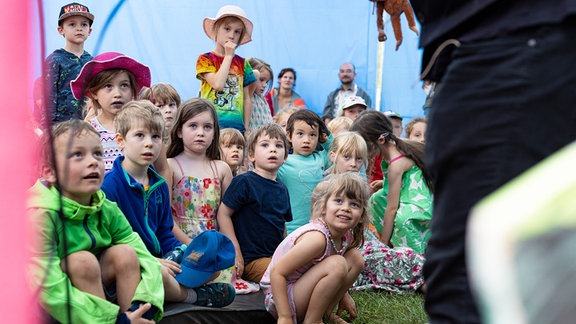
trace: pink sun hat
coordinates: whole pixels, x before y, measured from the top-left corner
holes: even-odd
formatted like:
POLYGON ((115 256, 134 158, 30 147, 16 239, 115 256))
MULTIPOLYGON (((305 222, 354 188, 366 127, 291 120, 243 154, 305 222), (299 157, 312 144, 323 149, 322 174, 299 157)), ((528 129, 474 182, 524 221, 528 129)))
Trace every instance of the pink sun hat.
POLYGON ((106 70, 117 69, 127 70, 133 74, 136 80, 137 86, 137 93, 133 95, 136 96, 142 87, 149 87, 151 82, 151 75, 149 67, 123 54, 115 52, 106 52, 96 56, 90 61, 84 65, 77 78, 70 82, 71 88, 74 96, 78 101, 86 95, 86 88, 91 80, 99 73, 106 70))
POLYGON ((228 16, 235 17, 241 20, 244 25, 245 29, 244 33, 239 45, 245 44, 252 41, 251 37, 253 29, 253 25, 251 21, 247 18, 246 14, 243 9, 237 6, 231 5, 225 5, 219 9, 215 18, 204 18, 203 23, 203 28, 207 36, 214 41, 216 37, 216 31, 214 30, 214 26, 217 20, 221 19, 228 16))

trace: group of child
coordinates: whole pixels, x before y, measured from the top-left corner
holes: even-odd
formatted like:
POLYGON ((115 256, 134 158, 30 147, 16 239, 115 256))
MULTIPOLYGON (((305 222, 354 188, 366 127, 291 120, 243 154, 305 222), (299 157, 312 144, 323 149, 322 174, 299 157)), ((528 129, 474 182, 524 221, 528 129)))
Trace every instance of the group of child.
MULTIPOLYGON (((224 272, 232 269, 235 279, 259 283, 264 291, 266 309, 281 322, 321 322, 323 317, 343 323, 339 315, 343 309, 354 319, 357 309, 348 292, 351 286, 374 287, 393 291, 416 290, 422 287, 421 267, 431 219, 431 182, 422 162, 422 143, 406 141, 393 134, 391 120, 379 112, 370 111, 362 98, 353 96, 344 101, 342 115, 327 126, 317 114, 307 109, 282 110, 274 121, 264 97, 271 84, 272 69, 260 59, 245 60, 234 53, 237 46, 251 41, 252 24, 240 7, 224 5, 214 18, 204 19, 204 32, 217 44, 213 51, 199 56, 196 76, 201 82, 200 97, 183 101, 172 86, 161 83, 150 86, 150 68, 121 53, 106 52, 86 62, 72 79, 73 69, 69 67, 70 90, 78 104, 87 97, 95 114, 86 122, 64 114, 61 106, 78 114, 77 105, 55 103, 51 111, 55 126, 44 134, 48 144, 41 178, 31 189, 30 209, 39 225, 41 244, 34 262, 36 283, 42 287, 41 303, 52 317, 62 322, 91 321, 145 323, 162 318, 164 301, 181 302, 221 308, 233 302, 236 291, 229 280, 221 280, 224 272), (381 189, 370 197, 367 167, 376 153, 382 156, 385 175, 381 189), (383 260, 375 253, 387 253, 388 257, 383 260)), ((58 30, 66 39, 65 51, 81 56, 88 55, 81 46, 89 34, 94 17, 82 4, 72 3, 61 8, 58 30)), ((422 124, 407 124, 407 133, 424 142, 422 124)), ((46 77, 54 81, 55 62, 46 77)), ((49 82, 56 94, 61 83, 49 82)))

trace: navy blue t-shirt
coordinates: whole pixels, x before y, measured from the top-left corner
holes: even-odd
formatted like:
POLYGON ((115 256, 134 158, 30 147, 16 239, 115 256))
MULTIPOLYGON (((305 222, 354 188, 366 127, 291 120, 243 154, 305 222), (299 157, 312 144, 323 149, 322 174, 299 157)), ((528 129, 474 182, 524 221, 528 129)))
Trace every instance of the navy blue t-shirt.
POLYGON ((280 182, 265 178, 252 171, 234 177, 225 193, 222 202, 235 212, 231 217, 234 229, 245 263, 248 263, 259 258, 272 256, 276 248, 284 238, 285 222, 292 220, 290 201, 287 188, 280 182))

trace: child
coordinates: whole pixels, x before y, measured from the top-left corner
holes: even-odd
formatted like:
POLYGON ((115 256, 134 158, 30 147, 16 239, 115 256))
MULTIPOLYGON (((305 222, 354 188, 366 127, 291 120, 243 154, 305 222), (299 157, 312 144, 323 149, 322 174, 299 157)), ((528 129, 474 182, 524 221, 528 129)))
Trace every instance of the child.
POLYGON ((339 133, 345 131, 349 130, 350 127, 353 121, 349 118, 344 116, 340 116, 331 120, 327 125, 327 126, 331 133, 335 136, 339 133))
MULTIPOLYGON (((401 247, 391 248, 382 243, 375 234, 375 227, 368 222, 364 231, 365 242, 359 249, 364 259, 364 266, 353 286, 354 290, 380 289, 397 293, 412 292, 423 288, 423 281, 422 269, 424 262, 424 256, 407 247, 401 247)), ((351 172, 358 173, 362 166, 368 162, 368 151, 367 146, 363 138, 355 132, 343 132, 335 136, 329 156, 334 164, 330 170, 332 174, 351 172)))
POLYGON ((382 170, 385 175, 382 189, 375 193, 372 198, 372 213, 375 220, 374 224, 380 236, 380 240, 391 247, 398 246, 407 246, 413 249, 418 253, 423 253, 430 235, 430 221, 432 217, 432 206, 431 181, 423 162, 423 144, 415 142, 401 140, 392 133, 392 124, 386 116, 376 111, 366 111, 352 125, 350 129, 359 133, 365 140, 371 152, 378 152, 383 156, 382 170))
POLYGON ((197 305, 210 300, 220 307, 228 305, 234 298, 234 288, 230 285, 213 283, 208 287, 201 287, 197 289, 187 289, 176 281, 175 274, 182 272, 178 260, 164 260, 163 256, 183 254, 186 246, 176 239, 172 230, 174 224, 171 211, 169 190, 165 180, 151 166, 152 162, 159 156, 163 143, 164 121, 162 115, 154 105, 148 100, 130 101, 118 114, 115 120, 115 127, 117 131, 117 142, 124 152, 124 156, 117 158, 110 172, 106 174, 102 188, 108 199, 117 203, 131 225, 133 230, 139 234, 148 249, 160 262, 162 266, 162 274, 165 291, 165 300, 175 302, 189 302, 197 305))
POLYGON ((256 84, 252 99, 253 107, 249 127, 249 131, 255 130, 257 128, 262 125, 273 122, 271 111, 265 98, 264 98, 271 87, 272 81, 272 70, 269 64, 256 58, 250 58, 249 62, 256 78, 256 84))
POLYGON ((175 88, 171 85, 166 83, 156 83, 149 88, 147 87, 143 87, 138 98, 150 100, 161 112, 165 122, 165 130, 164 134, 168 137, 165 140, 169 139, 169 135, 175 118, 176 118, 177 109, 181 103, 181 99, 179 94, 175 88))
POLYGON ((198 235, 207 230, 217 229, 216 215, 221 199, 230 183, 232 176, 230 168, 225 162, 220 160, 219 143, 219 128, 217 120, 216 110, 208 100, 199 98, 192 98, 183 103, 178 111, 176 120, 171 133, 171 141, 168 151, 168 163, 173 172, 172 180, 174 184, 172 190, 172 211, 175 222, 182 229, 183 233, 176 233, 178 240, 187 244, 198 235))
POLYGON ((405 126, 406 137, 410 140, 416 141, 425 144, 425 136, 427 123, 426 118, 420 117, 415 117, 405 126))
POLYGON ((286 133, 286 128, 289 117, 295 112, 301 109, 293 107, 288 107, 290 108, 285 108, 279 111, 275 118, 275 123, 281 126, 281 127, 286 133))
POLYGON ((246 144, 244 137, 237 129, 231 128, 227 128, 220 131, 220 151, 221 157, 229 166, 231 170, 234 177, 237 175, 239 170, 243 164, 244 160, 244 151, 246 144))
POLYGON ((259 282, 270 261, 275 249, 284 237, 285 229, 285 222, 292 220, 288 190, 282 183, 276 180, 278 170, 288 156, 287 149, 288 141, 282 129, 277 124, 266 124, 253 131, 249 137, 248 157, 254 166, 254 170, 235 177, 232 181, 229 189, 224 196, 217 215, 220 231, 231 239, 236 249, 236 262, 237 276, 253 282, 259 282))
POLYGON ((70 3, 61 8, 58 21, 58 33, 63 36, 65 40, 65 44, 64 48, 56 50, 46 58, 45 63, 46 72, 45 75, 46 84, 49 88, 48 97, 45 101, 47 105, 47 113, 51 114, 46 120, 50 119, 53 123, 74 118, 79 119, 83 119, 82 100, 83 96, 79 98, 75 98, 72 93, 70 86, 70 82, 76 78, 84 65, 92 59, 92 56, 84 50, 84 44, 86 40, 91 34, 94 17, 86 6, 76 3, 70 3))
POLYGON ((104 148, 104 158, 106 172, 111 169, 114 161, 117 157, 122 155, 122 150, 115 141, 116 135, 113 122, 116 115, 122 108, 124 104, 134 99, 141 87, 150 85, 151 76, 149 68, 133 59, 120 53, 108 52, 99 55, 85 65, 76 79, 70 83, 75 98, 80 99, 86 95, 91 98, 94 108, 101 113, 89 121, 101 135, 101 141, 104 148))
POLYGON ((353 122, 357 118, 359 114, 366 110, 368 108, 363 98, 356 96, 349 96, 344 99, 342 106, 342 116, 350 118, 353 122))
POLYGON ((312 220, 295 231, 283 240, 276 250, 268 267, 260 283, 265 295, 265 304, 268 311, 278 319, 278 323, 322 323, 323 316, 327 316, 331 322, 344 323, 343 319, 332 312, 338 304, 338 315, 344 308, 353 319, 356 315, 356 308, 353 300, 347 292, 354 282, 362 269, 363 263, 362 257, 356 248, 362 245, 364 225, 367 221, 367 202, 369 195, 365 182, 356 174, 352 173, 332 175, 318 185, 314 192, 312 202, 312 220))
POLYGON ((52 143, 46 145, 45 164, 42 178, 30 190, 31 196, 29 207, 39 230, 40 250, 34 259, 33 265, 36 284, 41 287, 41 301, 46 310, 59 322, 78 323, 101 323, 135 321, 143 317, 158 320, 162 317, 163 302, 162 281, 159 263, 148 251, 137 233, 133 232, 128 222, 116 204, 108 201, 100 189, 104 173, 103 152, 98 132, 87 122, 74 119, 54 125, 52 132, 52 143), (69 306, 70 317, 66 314, 69 306), (54 147, 53 155, 50 147, 54 147))
POLYGON ((292 208, 292 214, 293 220, 287 223, 287 233, 289 234, 297 228, 307 223, 310 218, 310 202, 312 191, 323 178, 325 170, 330 166, 330 162, 328 154, 332 141, 332 136, 319 116, 314 112, 306 109, 302 109, 293 113, 288 120, 287 127, 287 136, 292 145, 293 153, 289 154, 287 160, 280 168, 278 174, 278 179, 287 186, 290 196, 290 201, 292 208), (317 145, 320 141, 323 151, 316 151, 317 145))
POLYGON ((227 5, 220 8, 215 18, 204 18, 203 27, 206 35, 216 43, 215 49, 211 52, 199 55, 196 66, 196 77, 201 80, 200 97, 208 99, 216 108, 220 128, 235 128, 243 133, 249 126, 252 110, 252 104, 247 86, 256 81, 251 67, 247 60, 235 54, 236 47, 250 42, 253 27, 252 23, 246 16, 245 12, 239 7, 231 5, 227 5))

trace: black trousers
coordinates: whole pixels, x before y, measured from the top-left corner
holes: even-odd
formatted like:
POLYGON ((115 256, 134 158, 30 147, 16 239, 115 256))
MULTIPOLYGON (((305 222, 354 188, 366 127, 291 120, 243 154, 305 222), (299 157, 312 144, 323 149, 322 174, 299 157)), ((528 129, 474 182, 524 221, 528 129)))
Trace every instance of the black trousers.
MULTIPOLYGON (((431 323, 480 323, 481 319, 470 288, 466 258, 466 228, 470 209, 481 199, 554 152, 576 139, 576 19, 571 19, 561 24, 540 26, 522 30, 493 39, 463 44, 453 52, 453 58, 442 81, 442 87, 434 99, 429 116, 426 153, 426 163, 434 178, 434 210, 424 272, 428 290, 425 297, 425 307, 431 323)), ((533 188, 545 194, 546 188, 533 188)), ((486 233, 486 240, 490 239, 490 233, 486 233)))

